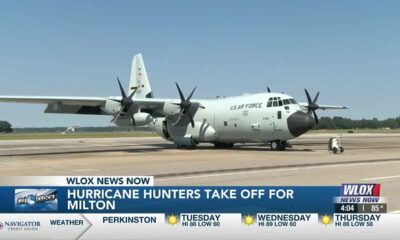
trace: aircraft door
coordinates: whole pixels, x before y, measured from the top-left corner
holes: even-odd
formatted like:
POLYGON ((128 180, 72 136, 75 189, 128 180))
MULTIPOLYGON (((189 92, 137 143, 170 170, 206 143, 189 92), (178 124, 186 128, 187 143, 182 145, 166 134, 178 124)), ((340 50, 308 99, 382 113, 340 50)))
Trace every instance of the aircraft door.
POLYGON ((284 121, 285 117, 282 115, 284 115, 284 111, 280 108, 277 108, 276 111, 273 112, 274 116, 272 118, 272 125, 275 139, 279 139, 283 138, 284 132, 284 121))

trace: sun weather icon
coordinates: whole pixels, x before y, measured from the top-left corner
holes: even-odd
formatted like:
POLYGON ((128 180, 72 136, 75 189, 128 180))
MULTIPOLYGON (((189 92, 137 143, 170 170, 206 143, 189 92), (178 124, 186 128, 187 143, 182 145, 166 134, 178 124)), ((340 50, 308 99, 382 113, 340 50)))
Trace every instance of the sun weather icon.
POLYGON ((324 214, 326 215, 322 215, 320 219, 320 222, 324 225, 330 225, 332 222, 332 217, 330 215, 324 214))
POLYGON ((173 226, 177 224, 178 224, 179 220, 178 216, 172 214, 172 215, 167 216, 167 222, 168 224, 173 226))
POLYGON ((250 215, 247 215, 243 217, 243 221, 245 224, 249 226, 254 224, 255 223, 255 219, 254 216, 250 215))

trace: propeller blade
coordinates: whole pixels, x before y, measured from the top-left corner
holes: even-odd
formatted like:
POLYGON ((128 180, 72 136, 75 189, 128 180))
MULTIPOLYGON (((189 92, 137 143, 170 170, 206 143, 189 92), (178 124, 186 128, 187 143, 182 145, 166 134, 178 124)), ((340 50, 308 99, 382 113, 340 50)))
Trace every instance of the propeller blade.
POLYGON ((122 106, 119 112, 117 112, 119 113, 115 115, 110 122, 111 124, 113 122, 119 117, 123 110, 123 106, 122 106))
MULTIPOLYGON (((185 98, 177 82, 175 82, 176 86, 178 90, 181 101, 179 104, 173 103, 181 107, 181 111, 179 116, 177 120, 174 124, 171 124, 174 126, 179 123, 183 115, 187 114, 190 120, 192 128, 194 127, 194 120, 192 115, 190 112, 191 104, 190 100, 192 97, 196 89, 196 87, 194 87, 194 88, 186 99, 185 98)), ((198 107, 204 109, 205 107, 199 105, 198 107)))
POLYGON ((317 115, 315 111, 313 111, 313 113, 316 125, 318 125, 319 124, 319 120, 317 115))
POLYGON ((113 99, 108 99, 115 102, 122 103, 122 101, 121 100, 113 99))
POLYGON ((184 113, 183 114, 184 110, 185 109, 182 109, 178 118, 174 124, 171 125, 173 126, 177 125, 181 118, 184 113))
POLYGON ((313 104, 316 104, 317 101, 319 96, 320 92, 318 92, 315 97, 313 101, 313 104))
POLYGON ((118 114, 114 116, 110 122, 111 123, 113 123, 115 120, 119 115, 119 112, 118 114))
POLYGON ((177 83, 177 82, 174 83, 176 84, 180 97, 180 98, 182 102, 186 100, 185 99, 181 90, 178 84, 177 83))
POLYGON ((191 111, 187 111, 187 113, 190 119, 192 128, 194 128, 194 122, 193 117, 190 112, 191 111))
POLYGON ((194 88, 186 100, 189 101, 193 95, 197 87, 194 87, 194 88))
POLYGON ((117 115, 116 115, 112 118, 111 123, 115 121, 123 112, 127 112, 127 114, 129 114, 131 118, 133 126, 136 126, 135 120, 131 111, 131 107, 133 103, 132 98, 137 91, 139 87, 139 86, 134 89, 131 94, 129 94, 128 98, 127 96, 118 77, 117 76, 117 81, 121 92, 122 98, 121 100, 113 100, 120 103, 121 105, 121 106, 120 110, 117 115))
POLYGON ((131 99, 132 99, 132 98, 136 92, 138 88, 135 88, 133 92, 130 94, 128 98, 131 99))
POLYGON ((121 83, 118 77, 117 78, 117 79, 121 93, 122 97, 125 98, 126 98, 126 95, 121 83))
POLYGON ((316 103, 320 94, 320 92, 317 92, 317 93, 312 101, 309 93, 307 89, 303 89, 305 90, 305 92, 308 102, 308 106, 307 106, 309 115, 312 112, 314 116, 314 119, 317 126, 319 123, 319 119, 317 115, 315 110, 316 110, 320 108, 317 103, 316 103))
POLYGON ((304 89, 306 94, 307 99, 309 104, 312 103, 311 98, 308 91, 306 90, 308 89, 304 89))

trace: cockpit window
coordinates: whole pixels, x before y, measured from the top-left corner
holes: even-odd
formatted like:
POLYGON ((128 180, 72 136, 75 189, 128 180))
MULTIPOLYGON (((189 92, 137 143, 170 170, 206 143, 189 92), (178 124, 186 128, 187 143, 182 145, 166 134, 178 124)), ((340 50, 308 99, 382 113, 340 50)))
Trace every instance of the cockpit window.
POLYGON ((285 99, 281 100, 281 97, 270 97, 267 103, 267 107, 273 107, 284 106, 293 104, 297 104, 297 102, 293 99, 285 99))

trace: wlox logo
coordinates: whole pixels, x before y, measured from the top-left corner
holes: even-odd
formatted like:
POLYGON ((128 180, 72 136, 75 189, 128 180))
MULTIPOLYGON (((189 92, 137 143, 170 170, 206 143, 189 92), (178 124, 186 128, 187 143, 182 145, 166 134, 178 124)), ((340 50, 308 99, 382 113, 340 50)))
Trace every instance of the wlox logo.
POLYGON ((45 210, 52 211, 57 210, 57 189, 15 189, 15 209, 23 211, 37 211, 35 210, 47 211, 45 210))
POLYGON ((380 184, 342 184, 341 189, 341 196, 374 196, 379 197, 380 195, 380 184))

